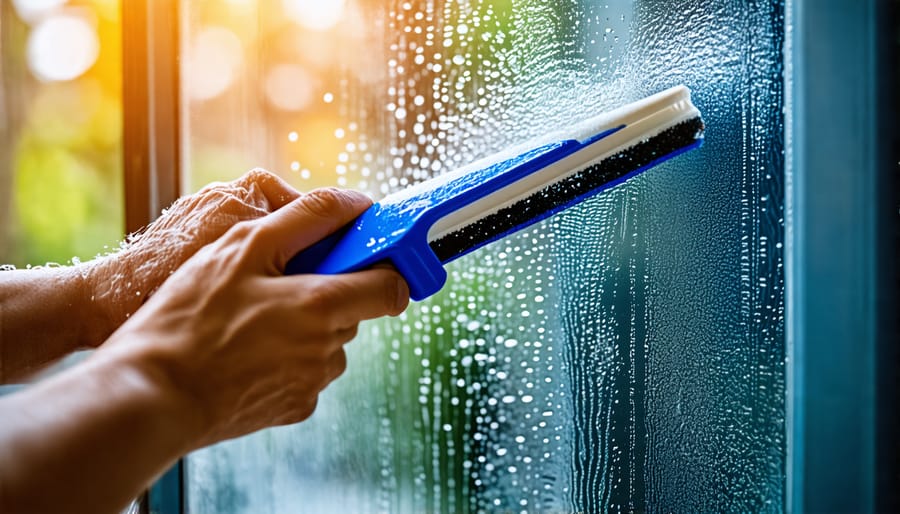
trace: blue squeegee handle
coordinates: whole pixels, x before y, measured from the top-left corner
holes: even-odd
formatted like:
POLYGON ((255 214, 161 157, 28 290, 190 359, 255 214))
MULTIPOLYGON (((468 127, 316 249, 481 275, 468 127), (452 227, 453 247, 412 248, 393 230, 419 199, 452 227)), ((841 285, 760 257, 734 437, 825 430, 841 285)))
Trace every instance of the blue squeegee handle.
POLYGON ((337 245, 355 222, 354 220, 330 235, 303 250, 294 257, 288 261, 285 271, 286 275, 299 274, 306 274, 317 273, 320 266, 333 251, 337 245))
POLYGON ((410 286, 411 297, 415 300, 423 299, 437 292, 446 280, 446 270, 427 242, 428 231, 437 220, 469 204, 487 196, 583 148, 587 143, 574 140, 565 140, 543 145, 516 156, 471 172, 447 182, 436 182, 434 188, 422 188, 417 193, 392 202, 376 203, 351 223, 300 253, 289 261, 285 270, 285 274, 332 274, 356 271, 367 268, 379 262, 387 261, 394 265, 410 286))
MULTIPOLYGON (((445 181, 435 179, 422 184, 405 195, 393 196, 373 205, 350 224, 292 258, 286 266, 285 274, 313 273, 318 274, 335 274, 362 270, 380 262, 390 262, 407 281, 412 299, 421 300, 437 292, 444 285, 447 275, 444 265, 431 248, 428 239, 428 232, 437 221, 458 210, 507 187, 577 152, 624 127, 620 126, 599 133, 586 140, 565 139, 541 145, 519 154, 445 181)), ((526 219, 521 226, 530 224, 526 219)))

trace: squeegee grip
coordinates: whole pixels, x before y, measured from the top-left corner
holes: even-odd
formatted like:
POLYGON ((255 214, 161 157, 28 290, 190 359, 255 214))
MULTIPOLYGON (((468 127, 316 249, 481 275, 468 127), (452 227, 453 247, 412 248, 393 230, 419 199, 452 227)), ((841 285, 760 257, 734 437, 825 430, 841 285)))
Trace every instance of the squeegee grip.
MULTIPOLYGON (((443 265, 428 245, 424 233, 411 232, 403 243, 390 245, 377 252, 368 252, 364 245, 352 237, 348 237, 348 233, 357 230, 365 220, 365 214, 338 231, 303 250, 288 261, 284 270, 285 275, 304 274, 335 274, 359 271, 380 263, 390 263, 405 279, 409 287, 411 299, 418 301, 428 297, 441 289, 446 281, 447 275, 443 265)), ((379 208, 377 203, 366 212, 376 216, 379 208)))
POLYGON ((283 272, 287 275, 302 274, 312 274, 319 273, 319 268, 341 239, 353 223, 352 222, 337 231, 301 251, 288 261, 283 272))

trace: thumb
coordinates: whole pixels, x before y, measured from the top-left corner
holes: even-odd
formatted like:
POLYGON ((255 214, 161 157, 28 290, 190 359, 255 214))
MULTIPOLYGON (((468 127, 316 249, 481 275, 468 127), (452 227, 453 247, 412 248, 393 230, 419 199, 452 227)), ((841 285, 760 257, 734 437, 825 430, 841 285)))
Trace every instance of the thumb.
POLYGON ((261 226, 260 233, 265 252, 274 258, 273 263, 279 271, 283 270, 288 260, 299 252, 333 233, 356 218, 372 204, 372 200, 363 194, 358 192, 333 188, 322 188, 301 196, 269 215, 258 220, 261 226))

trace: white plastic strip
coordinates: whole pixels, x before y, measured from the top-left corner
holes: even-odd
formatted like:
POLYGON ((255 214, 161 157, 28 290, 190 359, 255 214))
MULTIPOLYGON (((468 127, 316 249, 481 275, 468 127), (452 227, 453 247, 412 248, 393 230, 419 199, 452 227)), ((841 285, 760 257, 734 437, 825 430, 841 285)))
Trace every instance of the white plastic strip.
POLYGON ((429 231, 428 241, 432 242, 535 194, 556 182, 562 180, 583 169, 650 138, 680 123, 701 116, 690 100, 690 92, 685 86, 679 86, 579 123, 566 132, 561 132, 540 141, 528 143, 527 147, 519 147, 514 151, 503 153, 503 157, 496 156, 453 172, 451 179, 481 166, 520 154, 523 150, 534 148, 543 143, 573 139, 583 142, 601 133, 616 127, 626 126, 620 130, 563 159, 541 169, 504 188, 451 213, 434 224, 429 231))

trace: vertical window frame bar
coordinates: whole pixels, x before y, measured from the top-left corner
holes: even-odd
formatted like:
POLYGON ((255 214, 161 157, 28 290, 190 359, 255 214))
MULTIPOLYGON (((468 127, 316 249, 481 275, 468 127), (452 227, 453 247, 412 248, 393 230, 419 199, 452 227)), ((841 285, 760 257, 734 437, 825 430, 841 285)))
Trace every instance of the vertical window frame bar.
POLYGON ((139 230, 161 214, 180 195, 181 155, 179 47, 181 23, 178 0, 129 0, 121 2, 123 39, 123 138, 126 232, 131 233, 139 230))
MULTIPOLYGON (((158 216, 180 196, 181 170, 181 116, 179 47, 181 38, 180 2, 176 0, 123 0, 121 4, 123 67, 123 155, 125 214, 126 233, 138 232, 158 216)), ((184 461, 180 460, 162 476, 140 500, 139 509, 141 513, 180 514, 184 512, 184 461)))
POLYGON ((788 442, 788 512, 842 511, 873 512, 875 508, 876 424, 876 365, 878 353, 877 293, 880 289, 878 255, 881 247, 876 222, 877 186, 879 179, 877 45, 878 32, 877 0, 843 0, 829 3, 826 9, 811 0, 788 0, 786 61, 789 102, 787 112, 787 222, 788 442))
POLYGON ((900 512, 900 412, 896 407, 900 402, 900 322, 900 211, 900 4, 900 0, 880 0, 877 16, 881 24, 877 45, 880 53, 878 57, 879 92, 878 101, 880 143, 879 154, 881 174, 877 187, 880 194, 878 199, 877 229, 884 243, 879 254, 880 289, 878 295, 879 310, 877 371, 878 379, 876 383, 878 394, 877 416, 876 491, 876 512, 900 512))

